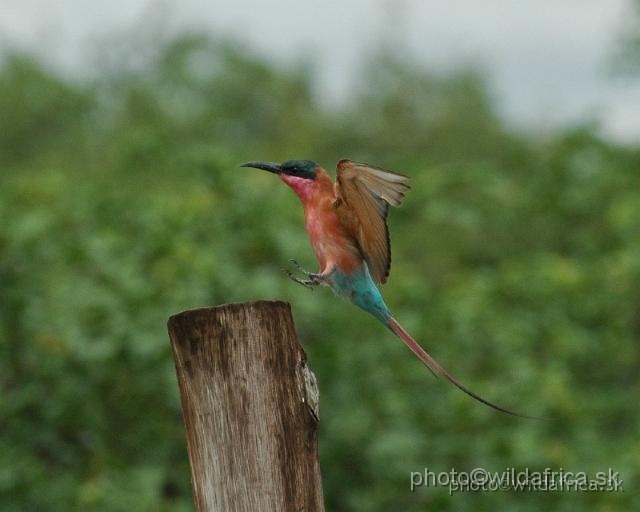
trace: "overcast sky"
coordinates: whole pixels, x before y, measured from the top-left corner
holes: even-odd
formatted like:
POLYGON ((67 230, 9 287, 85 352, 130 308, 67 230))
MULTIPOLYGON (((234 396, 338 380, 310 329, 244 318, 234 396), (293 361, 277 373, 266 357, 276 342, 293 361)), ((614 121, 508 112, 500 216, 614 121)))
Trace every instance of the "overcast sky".
POLYGON ((429 0, 281 0, 277 1, 239 0, 228 2, 197 0, 0 0, 0 43, 31 47, 65 67, 78 66, 86 55, 87 43, 111 32, 142 24, 150 17, 164 19, 174 31, 184 27, 196 27, 217 34, 230 34, 268 57, 283 62, 312 54, 316 56, 323 74, 322 90, 327 97, 340 100, 357 77, 355 71, 364 53, 386 41, 392 41, 419 60, 438 70, 446 70, 461 62, 482 64, 490 73, 495 95, 509 120, 518 125, 545 127, 573 123, 583 119, 600 119, 605 133, 627 140, 640 140, 640 81, 613 79, 608 72, 607 62, 629 9, 629 0, 449 0, 445 2, 429 0))

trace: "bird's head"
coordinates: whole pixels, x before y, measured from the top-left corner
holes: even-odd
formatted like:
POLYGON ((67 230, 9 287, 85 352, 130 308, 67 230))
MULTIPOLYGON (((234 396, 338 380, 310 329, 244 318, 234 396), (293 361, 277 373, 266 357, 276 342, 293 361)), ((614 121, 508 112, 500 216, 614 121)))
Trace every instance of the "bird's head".
POLYGON ((296 177, 311 180, 315 179, 316 175, 316 169, 319 165, 315 162, 310 160, 289 160, 280 164, 269 162, 264 162, 260 161, 244 163, 240 167, 250 167, 265 170, 276 174, 296 177))
POLYGON ((271 162, 255 161, 242 164, 241 167, 248 167, 265 170, 278 175, 280 179, 292 188, 303 201, 310 193, 313 187, 314 182, 318 175, 319 166, 316 162, 309 160, 289 160, 279 164, 271 162))

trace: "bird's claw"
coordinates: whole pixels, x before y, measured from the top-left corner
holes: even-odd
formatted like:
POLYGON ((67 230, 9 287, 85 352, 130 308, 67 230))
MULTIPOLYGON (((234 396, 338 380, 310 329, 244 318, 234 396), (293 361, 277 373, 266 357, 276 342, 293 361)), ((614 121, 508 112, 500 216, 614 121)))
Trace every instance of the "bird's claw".
POLYGON ((301 266, 295 259, 290 259, 291 263, 302 273, 309 279, 301 279, 295 276, 291 271, 287 269, 282 269, 287 275, 288 277, 297 283, 302 285, 311 290, 313 290, 313 287, 321 284, 321 280, 319 275, 308 271, 301 266))
POLYGON ((309 280, 304 280, 300 279, 294 275, 291 271, 287 269, 283 269, 283 270, 291 280, 295 281, 296 283, 300 284, 309 289, 313 291, 313 285, 317 283, 312 282, 309 280))
POLYGON ((290 259, 290 262, 302 273, 309 277, 314 277, 318 275, 308 271, 304 268, 301 265, 298 261, 294 259, 290 259))

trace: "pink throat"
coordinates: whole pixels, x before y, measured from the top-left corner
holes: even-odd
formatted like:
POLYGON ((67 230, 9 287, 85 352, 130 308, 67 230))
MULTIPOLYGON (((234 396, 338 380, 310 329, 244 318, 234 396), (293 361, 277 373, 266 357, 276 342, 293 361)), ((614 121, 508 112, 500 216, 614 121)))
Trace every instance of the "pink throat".
POLYGON ((314 184, 314 180, 307 179, 295 176, 280 174, 279 176, 281 180, 294 190, 294 191, 299 197, 303 202, 309 198, 312 192, 314 184))

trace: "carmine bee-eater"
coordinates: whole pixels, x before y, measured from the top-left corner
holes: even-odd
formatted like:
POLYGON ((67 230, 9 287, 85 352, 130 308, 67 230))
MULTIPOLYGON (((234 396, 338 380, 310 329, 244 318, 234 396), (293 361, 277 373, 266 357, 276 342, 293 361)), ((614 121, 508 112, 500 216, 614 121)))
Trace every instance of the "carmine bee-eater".
POLYGON ((385 303, 377 285, 385 283, 389 275, 391 259, 389 234, 386 222, 389 206, 399 206, 409 188, 406 176, 367 164, 342 159, 337 166, 337 178, 335 183, 322 167, 310 160, 290 160, 281 164, 259 161, 244 163, 241 167, 252 167, 274 173, 297 194, 303 205, 306 229, 319 266, 318 273, 307 272, 294 262, 305 275, 305 280, 297 279, 289 272, 291 278, 306 286, 327 285, 338 295, 346 298, 375 317, 400 338, 427 368, 438 373, 471 397, 497 410, 517 416, 521 416, 483 398, 466 388, 420 346, 396 320, 385 303))

